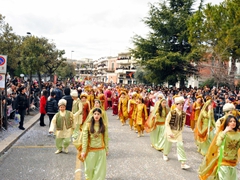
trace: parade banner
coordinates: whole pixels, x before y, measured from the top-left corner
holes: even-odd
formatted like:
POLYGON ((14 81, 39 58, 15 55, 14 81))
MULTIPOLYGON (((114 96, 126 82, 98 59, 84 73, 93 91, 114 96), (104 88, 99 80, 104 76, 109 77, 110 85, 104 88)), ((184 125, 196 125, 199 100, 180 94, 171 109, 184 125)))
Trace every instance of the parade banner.
POLYGON ((5 55, 0 55, 0 74, 6 74, 7 72, 7 56, 5 55))

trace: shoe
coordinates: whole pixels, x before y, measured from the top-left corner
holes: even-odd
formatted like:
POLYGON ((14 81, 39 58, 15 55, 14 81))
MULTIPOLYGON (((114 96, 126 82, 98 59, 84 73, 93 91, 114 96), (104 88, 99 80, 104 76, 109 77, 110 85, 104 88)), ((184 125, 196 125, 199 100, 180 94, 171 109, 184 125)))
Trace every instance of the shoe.
POLYGON ((67 155, 68 153, 68 147, 66 147, 65 149, 64 147, 64 151, 67 155))
POLYGON ((19 126, 20 131, 21 130, 26 130, 24 129, 26 128, 22 127, 19 126))
POLYGON ((168 156, 167 155, 163 155, 163 159, 164 161, 168 161, 168 156))
POLYGON ((181 169, 185 169, 183 170, 188 169, 190 168, 190 166, 184 163, 181 164, 181 169))
POLYGON ((47 137, 48 135, 49 137, 54 135, 52 133, 48 133, 47 137))
POLYGON ((54 153, 57 154, 58 154, 62 152, 62 150, 58 150, 54 153))
POLYGON ((144 133, 142 131, 141 136, 144 136, 144 133))
POLYGON ((45 126, 47 125, 45 124, 40 124, 40 126, 44 127, 45 126))

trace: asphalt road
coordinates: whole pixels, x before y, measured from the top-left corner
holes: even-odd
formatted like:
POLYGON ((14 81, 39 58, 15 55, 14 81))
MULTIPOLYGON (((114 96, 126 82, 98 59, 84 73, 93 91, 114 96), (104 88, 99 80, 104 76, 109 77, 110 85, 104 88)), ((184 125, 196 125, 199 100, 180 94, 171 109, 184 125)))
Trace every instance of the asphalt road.
MULTIPOLYGON (((109 136, 110 140, 109 145, 109 155, 107 158, 107 180, 198 180, 197 174, 197 170, 203 158, 197 151, 193 138, 193 134, 189 128, 185 128, 183 134, 185 151, 186 151, 188 161, 186 162, 192 167, 188 170, 182 170, 177 159, 176 146, 174 143, 171 151, 168 162, 163 161, 161 152, 154 149, 150 146, 150 135, 145 133, 144 137, 137 138, 137 133, 130 131, 129 125, 122 126, 116 116, 112 116, 111 110, 107 111, 109 119, 109 136)), ((38 122, 33 127, 24 134, 4 155, 0 157, 0 179, 3 180, 84 180, 84 170, 83 165, 77 158, 77 152, 73 145, 70 146, 68 154, 62 153, 56 155, 55 138, 47 136, 48 127, 40 127, 38 122)), ((240 175, 240 170, 238 164, 238 175, 240 175)), ((48 122, 46 116, 44 122, 48 122)))

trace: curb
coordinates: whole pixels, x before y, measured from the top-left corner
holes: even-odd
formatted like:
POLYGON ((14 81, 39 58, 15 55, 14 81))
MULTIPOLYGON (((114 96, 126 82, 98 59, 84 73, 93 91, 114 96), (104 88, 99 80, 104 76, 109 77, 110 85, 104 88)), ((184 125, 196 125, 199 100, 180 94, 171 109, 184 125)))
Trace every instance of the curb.
POLYGON ((29 120, 25 123, 24 122, 25 129, 24 131, 20 130, 16 131, 13 133, 8 137, 1 142, 0 147, 0 156, 5 153, 6 153, 8 149, 10 149, 13 144, 24 134, 33 126, 38 122, 39 117, 40 113, 39 113, 35 115, 29 120))

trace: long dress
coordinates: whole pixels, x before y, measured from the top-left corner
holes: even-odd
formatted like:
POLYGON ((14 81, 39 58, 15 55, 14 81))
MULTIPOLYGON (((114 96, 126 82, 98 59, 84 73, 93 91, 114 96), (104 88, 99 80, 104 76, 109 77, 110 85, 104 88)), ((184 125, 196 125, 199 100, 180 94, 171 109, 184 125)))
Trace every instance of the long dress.
POLYGON ((112 107, 113 115, 118 115, 118 103, 119 99, 116 95, 116 98, 113 97, 112 100, 112 107))
POLYGON ((128 106, 128 98, 124 97, 126 98, 120 98, 119 100, 118 109, 119 117, 123 125, 125 124, 127 119, 128 119, 128 114, 127 110, 128 106))
POLYGON ((86 179, 95 180, 105 179, 106 175, 106 154, 108 151, 108 128, 109 127, 105 126, 105 134, 97 133, 99 130, 99 122, 95 122, 94 127, 95 133, 91 133, 89 129, 90 125, 90 124, 84 127, 83 132, 83 138, 82 143, 83 141, 83 147, 82 152, 86 153, 88 149, 88 154, 84 162, 85 172, 85 177, 86 179))
POLYGON ((199 151, 202 155, 206 155, 206 154, 211 143, 214 137, 215 122, 214 117, 213 110, 211 110, 207 111, 208 105, 210 105, 211 101, 212 100, 208 100, 204 105, 200 113, 199 117, 197 121, 196 127, 194 133, 195 131, 195 137, 196 143, 198 147, 198 153, 199 151))
POLYGON ((208 153, 205 157, 200 167, 198 172, 199 174, 199 178, 202 180, 208 180, 212 179, 217 180, 237 180, 237 174, 236 170, 237 160, 239 155, 238 153, 240 146, 239 140, 240 138, 240 132, 230 131, 225 134, 221 130, 216 136, 210 147, 212 147, 208 153), (223 153, 221 153, 220 147, 222 146, 223 143, 223 153), (219 154, 222 154, 222 161, 219 159, 221 155, 219 154), (220 164, 219 169, 217 172, 218 167, 218 164, 220 164), (223 142, 225 137, 225 145, 223 142), (215 149, 214 151, 213 153, 213 149, 215 149))
MULTIPOLYGON (((156 105, 155 104, 154 109, 150 115, 147 122, 145 123, 145 127, 148 126, 150 131, 150 139, 152 147, 153 147, 157 150, 162 150, 164 147, 166 140, 165 133, 165 122, 167 113, 167 109, 163 109, 162 112, 162 116, 159 115, 158 109, 161 102, 159 100, 156 105), (150 121, 152 122, 149 122, 150 121)), ((147 132, 146 128, 145 129, 147 132)))
POLYGON ((138 104, 137 103, 135 115, 133 116, 135 116, 136 128, 139 134, 140 133, 144 130, 144 125, 146 122, 148 117, 146 105, 142 103, 138 104))

